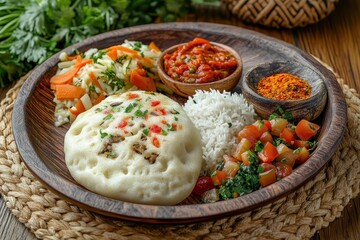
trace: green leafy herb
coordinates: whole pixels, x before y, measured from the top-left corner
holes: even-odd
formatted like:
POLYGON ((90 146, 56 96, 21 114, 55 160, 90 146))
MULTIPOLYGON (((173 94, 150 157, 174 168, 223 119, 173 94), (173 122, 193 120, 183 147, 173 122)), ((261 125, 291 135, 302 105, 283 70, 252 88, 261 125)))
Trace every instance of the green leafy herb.
POLYGON ((124 61, 127 60, 128 55, 121 55, 120 57, 116 59, 116 63, 117 62, 121 64, 123 64, 124 61))
POLYGON ((114 67, 110 67, 105 70, 106 71, 101 72, 105 78, 106 83, 114 90, 117 89, 122 89, 125 85, 124 81, 123 81, 117 77, 115 72, 113 68, 114 67))
POLYGON ((104 120, 108 120, 112 118, 114 116, 112 114, 108 114, 102 119, 104 120))
POLYGON ((142 111, 139 109, 135 111, 135 116, 140 117, 145 117, 145 116, 148 112, 148 110, 142 111))
POLYGON ((315 139, 314 141, 307 141, 307 142, 309 145, 309 149, 307 150, 312 151, 317 147, 318 143, 315 139))
POLYGON ((101 132, 103 131, 100 129, 100 133, 101 139, 102 139, 108 136, 109 134, 105 132, 101 132))
POLYGON ((169 133, 163 129, 162 129, 161 133, 163 134, 161 135, 167 135, 169 133))
POLYGON ((276 147, 280 145, 281 143, 286 144, 286 143, 282 138, 278 137, 273 137, 273 145, 276 147))
POLYGON ((89 90, 93 92, 97 91, 95 90, 95 86, 96 85, 92 84, 89 86, 89 90))
POLYGON ((99 58, 100 60, 106 53, 106 51, 102 50, 100 50, 90 56, 90 58, 94 61, 92 62, 97 63, 99 58))
POLYGON ((222 170, 224 166, 225 162, 223 160, 221 163, 217 165, 216 170, 222 170))
POLYGON ((131 103, 125 108, 125 112, 127 113, 130 113, 137 105, 137 103, 131 103))
POLYGON ((133 49, 136 51, 140 51, 139 52, 141 51, 142 43, 138 41, 134 41, 133 45, 133 49))
POLYGON ((108 156, 109 157, 113 158, 116 157, 116 152, 113 151, 109 153, 108 156))
POLYGON ((239 170, 235 176, 227 181, 226 183, 220 186, 219 193, 220 197, 225 200, 234 198, 234 192, 242 196, 259 189, 260 185, 259 180, 259 172, 258 174, 259 166, 259 160, 257 159, 248 166, 245 166, 242 162, 239 170))
POLYGON ((296 154, 300 152, 301 150, 301 148, 300 147, 296 149, 292 152, 296 154))
POLYGON ((143 134, 146 136, 148 136, 150 130, 147 128, 146 127, 143 131, 143 134))
MULTIPOLYGON (((191 0, 112 0, 107 1, 91 0, 84 1, 76 0, 58 0, 54 1, 44 0, 25 0, 21 1, 7 0, 0 0, 0 88, 6 85, 45 60, 60 50, 94 35, 116 29, 137 25, 151 23, 159 19, 166 22, 171 21, 175 21, 179 16, 183 16, 191 10, 191 0)), ((95 63, 100 56, 99 55, 94 58, 95 63)))
POLYGON ((168 124, 166 125, 168 125, 168 129, 166 130, 171 131, 175 131, 174 127, 172 125, 168 124))
POLYGON ((293 119, 292 114, 290 112, 286 112, 282 109, 280 105, 277 105, 276 108, 275 112, 273 113, 269 116, 269 120, 272 120, 276 118, 283 118, 289 121, 292 121, 293 119))
POLYGON ((257 141, 255 147, 255 152, 259 153, 260 152, 263 150, 264 146, 264 145, 261 141, 257 141))

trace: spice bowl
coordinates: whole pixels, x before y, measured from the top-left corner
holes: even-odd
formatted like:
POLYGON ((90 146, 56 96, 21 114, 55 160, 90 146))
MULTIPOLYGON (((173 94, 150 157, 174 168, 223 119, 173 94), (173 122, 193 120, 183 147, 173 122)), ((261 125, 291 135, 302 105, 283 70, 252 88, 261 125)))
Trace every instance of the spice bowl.
POLYGON ((211 89, 222 91, 229 91, 233 89, 238 83, 241 77, 242 72, 243 68, 243 64, 239 53, 232 48, 226 45, 220 43, 210 42, 212 46, 213 45, 221 48, 225 50, 231 54, 236 59, 237 65, 236 69, 228 76, 219 80, 210 82, 198 83, 192 83, 182 82, 174 79, 168 75, 165 69, 164 58, 165 55, 170 54, 177 50, 180 47, 188 43, 184 43, 175 45, 163 51, 159 58, 157 68, 158 74, 162 82, 178 95, 185 97, 194 95, 196 90, 202 90, 207 91, 211 89))
MULTIPOLYGON (((276 110, 277 106, 280 106, 284 111, 291 112, 294 120, 299 120, 304 118, 310 121, 316 119, 322 112, 325 106, 327 99, 327 93, 324 81, 324 77, 309 67, 305 66, 293 61, 289 61, 287 62, 271 62, 262 64, 255 67, 248 71, 240 84, 242 92, 247 101, 253 105, 255 110, 260 117, 266 118, 276 110), (311 93, 309 97, 304 99, 288 100, 276 100, 263 96, 258 93, 257 86, 260 80, 264 78, 279 73, 291 74, 306 81, 311 86, 311 93)), ((282 85, 274 84, 269 87, 273 89, 282 90, 282 85)), ((291 94, 289 89, 284 88, 283 90, 286 96, 291 94)))

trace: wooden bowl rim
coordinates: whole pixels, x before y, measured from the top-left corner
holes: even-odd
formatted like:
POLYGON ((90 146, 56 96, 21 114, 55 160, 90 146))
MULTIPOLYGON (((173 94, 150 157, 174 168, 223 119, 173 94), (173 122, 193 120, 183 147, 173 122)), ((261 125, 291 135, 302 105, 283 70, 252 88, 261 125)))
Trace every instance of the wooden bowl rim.
POLYGON ((295 170, 291 175, 265 188, 235 199, 213 203, 187 205, 165 206, 143 205, 119 201, 101 196, 73 184, 64 178, 53 174, 48 166, 44 163, 36 152, 26 127, 26 111, 27 101, 49 69, 53 68, 57 63, 60 52, 51 57, 42 64, 35 68, 23 85, 16 99, 12 116, 12 127, 15 140, 21 157, 28 168, 43 183, 61 196, 79 206, 101 214, 122 219, 157 224, 191 223, 234 215, 253 209, 256 204, 266 204, 288 194, 304 184, 323 168, 337 148, 345 130, 347 119, 346 103, 340 87, 333 73, 314 58, 296 47, 280 40, 249 30, 234 26, 219 24, 198 22, 194 23, 189 22, 183 23, 173 23, 151 24, 126 28, 105 33, 89 38, 80 43, 70 46, 62 51, 69 53, 74 49, 82 50, 94 43, 103 41, 114 36, 157 31, 194 31, 205 34, 219 34, 250 39, 256 38, 262 43, 273 42, 275 50, 286 48, 295 52, 302 58, 319 70, 322 74, 327 76, 326 86, 328 93, 328 113, 339 118, 340 125, 332 120, 328 122, 326 132, 321 132, 326 137, 332 135, 337 137, 330 149, 320 143, 316 150, 319 156, 318 169, 313 169, 309 167, 308 161, 295 170), (63 188, 66 184, 71 186, 72 191, 68 192, 63 188), (91 201, 91 196, 96 196, 97 202, 91 201), (335 94, 340 99, 332 99, 335 94), (293 182, 299 179, 303 181, 299 183, 293 182), (299 171, 307 173, 304 177, 299 171), (254 199, 255 194, 259 199, 254 199), (112 211, 108 210, 112 207, 112 211))
MULTIPOLYGON (((311 68, 300 63, 296 61, 276 61, 274 62, 268 62, 255 66, 248 71, 245 75, 243 80, 241 83, 242 91, 245 91, 254 98, 259 99, 264 102, 273 103, 281 103, 302 104, 311 101, 315 98, 320 94, 325 93, 327 96, 326 88, 324 82, 324 76, 322 76, 311 68), (259 94, 254 90, 254 86, 250 83, 249 76, 256 70, 261 67, 263 67, 270 64, 289 65, 296 65, 299 67, 310 70, 314 75, 317 75, 320 81, 319 86, 314 89, 317 91, 313 91, 314 82, 306 80, 312 88, 312 91, 310 97, 305 99, 291 100, 281 100, 271 99, 263 96, 259 94)), ((276 71, 268 74, 267 76, 278 73, 276 71)), ((287 72, 283 71, 283 72, 291 74, 291 71, 287 72)), ((259 78, 256 83, 260 81, 259 78)))
POLYGON ((237 67, 234 72, 233 72, 228 76, 225 78, 216 81, 204 83, 188 83, 182 82, 175 80, 169 76, 166 72, 164 68, 164 63, 163 59, 165 55, 174 52, 177 48, 186 44, 188 43, 183 43, 175 45, 172 46, 164 50, 161 54, 158 60, 158 64, 157 67, 159 76, 163 77, 164 78, 175 85, 180 86, 183 88, 185 87, 194 88, 207 86, 209 87, 216 86, 225 82, 240 81, 241 76, 243 68, 243 65, 241 57, 239 53, 234 49, 227 45, 215 42, 209 42, 212 44, 222 48, 228 51, 236 58, 238 66, 237 67))

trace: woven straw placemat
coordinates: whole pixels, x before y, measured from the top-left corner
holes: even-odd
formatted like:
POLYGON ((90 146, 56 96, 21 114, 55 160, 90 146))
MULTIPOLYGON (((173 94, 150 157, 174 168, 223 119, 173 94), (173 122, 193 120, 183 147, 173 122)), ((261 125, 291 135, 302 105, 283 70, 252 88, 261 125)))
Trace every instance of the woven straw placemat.
POLYGON ((223 3, 230 12, 237 16, 242 20, 248 22, 276 28, 288 28, 301 27, 318 22, 326 17, 335 10, 335 5, 340 0, 299 0, 295 1, 291 0, 276 0, 278 1, 270 0, 222 0, 223 3))
POLYGON ((340 216, 342 211, 349 201, 358 195, 360 184, 360 122, 360 101, 358 93, 344 84, 341 78, 337 78, 342 87, 348 106, 348 125, 341 143, 337 151, 330 162, 309 182, 293 193, 274 202, 255 210, 238 215, 213 221, 187 225, 177 225, 163 226, 134 223, 120 220, 112 220, 94 213, 84 210, 68 202, 51 192, 32 175, 21 160, 12 134, 11 121, 11 116, 15 99, 21 86, 25 80, 26 76, 16 83, 1 102, 0 109, 0 190, 7 205, 15 216, 40 239, 201 239, 307 239, 313 236, 317 230, 325 227, 336 218, 340 216))

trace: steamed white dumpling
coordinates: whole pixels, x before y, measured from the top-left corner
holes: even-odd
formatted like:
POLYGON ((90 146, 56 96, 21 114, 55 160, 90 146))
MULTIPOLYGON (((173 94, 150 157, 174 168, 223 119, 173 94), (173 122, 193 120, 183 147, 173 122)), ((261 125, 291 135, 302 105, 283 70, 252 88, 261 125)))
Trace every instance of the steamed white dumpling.
POLYGON ((64 146, 66 164, 73 178, 80 184, 92 191, 108 197, 130 202, 149 204, 168 205, 177 204, 189 196, 195 184, 200 172, 202 164, 202 153, 201 140, 199 132, 178 103, 162 94, 139 91, 134 91, 108 97, 104 101, 78 116, 66 134, 64 146))

